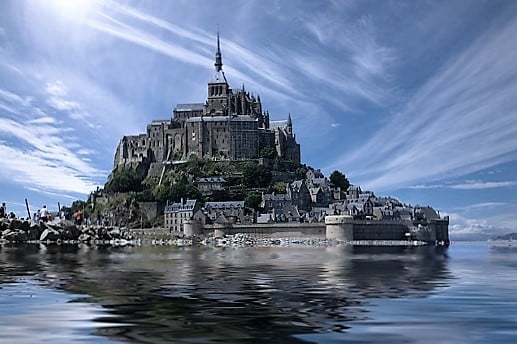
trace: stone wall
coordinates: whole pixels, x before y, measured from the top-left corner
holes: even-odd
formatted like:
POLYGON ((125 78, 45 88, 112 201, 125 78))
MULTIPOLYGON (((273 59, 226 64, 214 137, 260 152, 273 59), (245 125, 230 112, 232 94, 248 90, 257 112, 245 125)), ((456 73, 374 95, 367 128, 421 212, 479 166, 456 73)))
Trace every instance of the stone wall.
POLYGON ((409 228, 403 223, 384 221, 359 221, 355 220, 353 226, 353 241, 370 240, 379 240, 383 241, 390 240, 407 240, 409 239, 406 233, 409 233, 409 228))
POLYGON ((145 215, 147 220, 151 221, 162 214, 163 207, 159 207, 159 206, 158 202, 138 202, 138 206, 142 214, 145 215))
POLYGON ((229 227, 223 228, 219 226, 217 227, 208 225, 204 227, 202 232, 206 235, 217 230, 218 233, 228 235, 233 235, 239 233, 248 234, 253 237, 260 238, 299 238, 303 237, 310 238, 325 239, 325 224, 289 223, 283 223, 285 224, 253 225, 236 225, 229 227))

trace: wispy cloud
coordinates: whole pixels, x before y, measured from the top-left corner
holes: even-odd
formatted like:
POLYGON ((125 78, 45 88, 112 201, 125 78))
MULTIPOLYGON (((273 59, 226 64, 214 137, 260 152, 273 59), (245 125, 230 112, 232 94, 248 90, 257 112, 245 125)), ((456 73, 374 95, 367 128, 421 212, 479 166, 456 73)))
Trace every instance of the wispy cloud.
POLYGON ((441 188, 463 190, 478 190, 498 188, 504 188, 513 187, 517 186, 517 181, 499 181, 495 182, 481 181, 473 181, 467 181, 463 183, 455 184, 443 184, 425 185, 421 184, 419 185, 409 186, 409 188, 414 189, 437 189, 441 188))
MULTIPOLYGON (((506 21, 491 29, 448 63, 417 91, 407 104, 404 110, 393 116, 375 135, 356 150, 348 153, 332 165, 346 169, 355 180, 375 189, 388 189, 409 185, 422 180, 440 179, 449 176, 464 175, 500 163, 515 159, 517 150, 517 99, 514 94, 517 87, 517 68, 514 62, 517 58, 517 41, 513 38, 517 28, 517 22, 506 21)), ((461 187, 486 187, 488 185, 466 185, 461 187)))
POLYGON ((389 82, 391 78, 389 70, 396 60, 396 54, 394 49, 382 44, 378 37, 374 23, 371 17, 367 15, 351 20, 336 19, 335 10, 339 10, 333 5, 318 13, 309 15, 304 22, 309 32, 315 36, 323 47, 313 47, 293 60, 312 80, 320 80, 340 91, 345 95, 367 100, 373 103, 379 104, 388 102, 393 94, 389 82), (337 65, 328 57, 315 55, 322 51, 335 50, 339 49, 341 64, 337 65))
MULTIPOLYGON (((199 30, 191 31, 134 8, 110 2, 102 11, 98 13, 98 17, 87 22, 90 27, 115 37, 144 47, 173 58, 182 62, 206 68, 212 65, 215 42, 215 33, 207 33, 199 30), (181 40, 168 39, 163 41, 158 30, 165 30, 181 40), (145 27, 151 28, 146 30, 145 27)), ((224 47, 224 53, 229 54, 236 63, 231 66, 226 66, 224 70, 235 79, 246 83, 251 86, 264 86, 259 83, 267 80, 270 84, 266 91, 273 93, 276 97, 285 98, 287 94, 293 97, 301 97, 291 80, 285 77, 285 70, 276 62, 283 61, 280 57, 275 61, 271 61, 270 57, 263 54, 259 55, 224 37, 223 43, 224 47), (271 86, 279 88, 276 92, 271 86)))
MULTIPOLYGON (((97 180, 103 177, 102 172, 80 157, 90 152, 84 147, 81 153, 75 152, 69 147, 74 144, 73 128, 65 126, 53 117, 45 115, 43 111, 32 104, 37 102, 31 97, 22 96, 10 91, 0 90, 0 100, 9 101, 16 113, 25 115, 12 118, 0 117, 0 132, 3 139, 0 143, 0 163, 3 167, 0 172, 4 180, 22 185, 26 188, 36 189, 45 192, 69 192, 77 194, 87 194, 97 186, 97 180)), ((46 89, 47 94, 51 96, 66 96, 66 89, 62 83, 48 83, 46 89)))
POLYGON ((28 186, 35 186, 42 190, 48 190, 71 191, 79 193, 87 193, 96 187, 94 180, 100 177, 99 171, 81 159, 66 147, 67 143, 60 138, 60 134, 67 130, 48 125, 23 123, 17 123, 13 121, 0 118, 0 132, 5 135, 24 144, 9 145, 5 143, 0 145, 0 154, 3 166, 2 173, 5 178, 9 178, 13 181, 28 186))
POLYGON ((83 110, 82 106, 78 102, 71 100, 67 99, 68 93, 68 89, 62 81, 58 80, 51 82, 47 82, 45 89, 49 97, 47 100, 48 105, 59 111, 67 112, 70 118, 77 120, 84 120, 91 116, 87 112, 83 110))
POLYGON ((517 231, 515 225, 517 220, 514 215, 511 222, 503 223, 496 220, 501 216, 499 215, 495 218, 468 218, 456 213, 447 214, 450 218, 450 223, 449 230, 451 241, 468 241, 487 240, 498 236, 517 231))

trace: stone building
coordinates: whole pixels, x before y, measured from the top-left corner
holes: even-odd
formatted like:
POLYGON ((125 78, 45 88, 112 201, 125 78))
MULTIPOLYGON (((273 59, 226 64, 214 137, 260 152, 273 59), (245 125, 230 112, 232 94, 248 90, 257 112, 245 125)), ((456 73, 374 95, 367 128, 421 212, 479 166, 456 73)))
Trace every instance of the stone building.
POLYGON ((205 209, 209 219, 212 221, 214 221, 221 216, 223 216, 228 219, 230 223, 245 223, 244 208, 244 201, 225 201, 223 202, 206 202, 204 209, 205 209))
POLYGON ((173 203, 166 206, 164 210, 164 227, 170 231, 168 232, 183 233, 184 231, 184 223, 188 220, 192 220, 195 214, 200 208, 199 203, 195 200, 189 200, 183 201, 177 203, 173 203))
POLYGON ((306 211, 310 211, 311 207, 311 203, 312 201, 310 192, 306 184, 305 180, 296 180, 288 185, 287 190, 287 194, 291 200, 293 205, 297 206, 301 210, 306 211))
POLYGON ((143 176, 159 176, 164 165, 187 159, 192 155, 213 160, 244 160, 260 158, 267 152, 275 151, 280 158, 300 164, 300 146, 296 141, 290 113, 286 121, 270 121, 269 112, 263 110, 260 96, 256 97, 246 91, 244 87, 235 90, 231 88, 223 71, 222 58, 219 39, 217 35, 217 48, 215 56, 215 73, 208 84, 206 100, 202 103, 177 104, 173 111, 172 119, 152 121, 147 127, 147 133, 134 136, 124 136, 120 141, 115 154, 114 170, 123 167, 130 167, 137 170, 143 176))
POLYGON ((213 193, 215 191, 220 191, 225 190, 225 188, 226 180, 222 177, 208 177, 206 178, 198 178, 195 183, 196 184, 198 189, 202 194, 203 195, 209 195, 213 193))

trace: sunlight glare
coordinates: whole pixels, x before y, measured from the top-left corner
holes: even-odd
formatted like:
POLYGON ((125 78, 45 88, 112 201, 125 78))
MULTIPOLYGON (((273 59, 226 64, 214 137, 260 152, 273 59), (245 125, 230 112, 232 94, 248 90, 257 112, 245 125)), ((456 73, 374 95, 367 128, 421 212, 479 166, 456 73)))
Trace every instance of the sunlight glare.
POLYGON ((98 4, 98 0, 51 0, 47 2, 52 8, 55 11, 61 16, 66 18, 73 19, 79 19, 88 15, 88 13, 95 9, 98 4))

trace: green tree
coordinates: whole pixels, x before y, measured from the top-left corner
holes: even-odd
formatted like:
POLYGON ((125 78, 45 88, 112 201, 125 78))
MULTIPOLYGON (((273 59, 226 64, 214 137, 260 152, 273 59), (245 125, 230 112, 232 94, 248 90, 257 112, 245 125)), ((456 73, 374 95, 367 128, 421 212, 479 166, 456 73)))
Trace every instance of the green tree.
POLYGON ((260 156, 265 158, 274 159, 278 157, 278 156, 277 152, 275 148, 267 147, 265 148, 263 148, 260 153, 260 156))
POLYGON ((273 186, 272 188, 274 192, 279 194, 286 193, 287 189, 285 188, 287 187, 286 183, 282 182, 276 182, 273 186))
POLYGON ((262 198, 260 194, 255 193, 251 193, 247 195, 245 199, 245 207, 256 210, 258 210, 262 201, 262 198))
POLYGON ((272 178, 272 174, 270 170, 266 167, 250 160, 243 165, 243 183, 246 187, 253 188, 265 188, 269 186, 271 182, 272 178))
POLYGON ((331 173, 330 178, 330 182, 336 186, 341 188, 341 191, 345 192, 349 187, 350 183, 348 179, 344 174, 337 170, 336 170, 331 173))
POLYGON ((153 194, 155 199, 163 203, 167 201, 177 202, 182 199, 194 199, 201 200, 202 196, 199 190, 193 184, 189 183, 185 177, 181 177, 180 180, 175 183, 167 181, 167 182, 161 185, 155 187, 153 194))
POLYGON ((109 192, 122 192, 139 191, 143 188, 141 184, 142 180, 137 174, 135 170, 128 168, 123 168, 125 169, 118 170, 114 172, 111 178, 105 186, 105 190, 109 192))
POLYGON ((300 165, 295 171, 295 177, 297 180, 304 179, 306 178, 306 174, 309 168, 305 165, 300 165))

